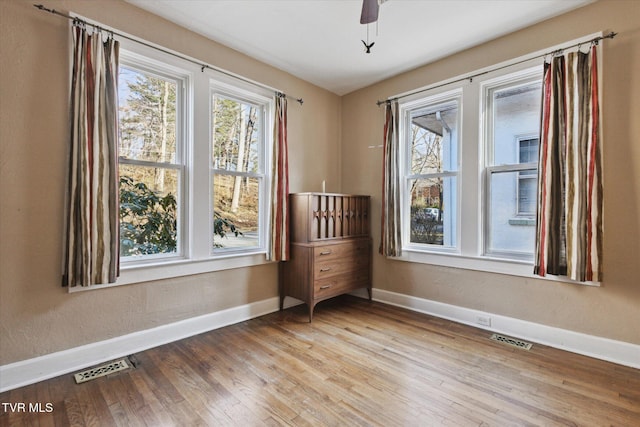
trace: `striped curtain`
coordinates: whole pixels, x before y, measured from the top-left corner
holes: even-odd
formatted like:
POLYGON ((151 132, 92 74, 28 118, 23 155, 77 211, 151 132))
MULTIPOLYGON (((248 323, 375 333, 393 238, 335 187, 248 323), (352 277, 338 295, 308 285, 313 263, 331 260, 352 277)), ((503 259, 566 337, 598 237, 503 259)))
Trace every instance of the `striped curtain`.
POLYGON ((379 253, 385 256, 400 256, 402 252, 400 208, 399 143, 399 124, 398 119, 399 107, 397 101, 388 101, 386 105, 386 113, 384 129, 383 156, 383 178, 381 220, 381 240, 379 248, 379 253))
POLYGON ((566 276, 577 281, 602 281, 603 192, 602 175, 601 126, 596 46, 594 44, 589 53, 575 52, 553 58, 544 68, 543 99, 539 161, 538 204, 535 260, 534 273, 541 276, 548 274, 566 276))
POLYGON ((85 286, 115 282, 119 272, 119 227, 118 160, 117 156, 118 136, 118 100, 117 96, 118 42, 109 37, 105 42, 99 32, 89 34, 82 24, 76 22, 72 28, 74 49, 72 71, 71 102, 70 156, 67 195, 67 216, 63 276, 63 286, 85 286))
POLYGON ((288 195, 289 191, 288 170, 287 122, 287 100, 285 94, 277 94, 275 106, 274 141, 273 159, 271 172, 272 178, 271 195, 271 218, 270 249, 267 258, 273 261, 287 261, 289 257, 289 236, 288 213, 288 195))

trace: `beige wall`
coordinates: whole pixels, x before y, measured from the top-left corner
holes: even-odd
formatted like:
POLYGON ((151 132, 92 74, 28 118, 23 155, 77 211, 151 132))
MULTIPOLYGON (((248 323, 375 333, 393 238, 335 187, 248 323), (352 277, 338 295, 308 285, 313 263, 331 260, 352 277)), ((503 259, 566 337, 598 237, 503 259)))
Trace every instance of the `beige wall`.
MULTIPOLYGON (((0 4, 0 345, 0 365, 41 355, 276 296, 277 292, 277 269, 274 264, 72 294, 59 286, 60 274, 68 115, 69 57, 69 21, 35 9, 29 0, 2 0, 0 4)), ((192 33, 119 0, 67 1, 47 0, 46 6, 64 12, 72 11, 105 24, 305 99, 304 106, 289 102, 289 131, 291 191, 320 191, 322 180, 327 180, 327 189, 340 190, 340 97, 192 33)))
MULTIPOLYGON (((606 279, 602 289, 386 260, 376 254, 374 262, 374 285, 379 288, 610 338, 640 344, 640 203, 640 79, 636 74, 640 67, 640 2, 603 1, 341 98, 192 33, 120 1, 48 1, 46 5, 65 12, 71 11, 306 99, 304 105, 289 103, 291 191, 320 191, 322 179, 327 181, 327 190, 372 194, 375 248, 378 244, 381 150, 367 147, 380 144, 382 129, 382 109, 375 106, 377 100, 607 28, 621 32, 615 40, 606 42, 605 59, 605 247, 606 279)), ((276 266, 267 265, 72 294, 59 286, 61 256, 68 98, 68 21, 34 9, 30 0, 0 0, 0 365, 21 360, 276 296, 276 266)))
POLYGON ((343 133, 343 191, 369 193, 373 198, 374 248, 379 244, 380 199, 382 151, 367 146, 381 144, 384 107, 376 107, 376 101, 466 73, 599 31, 613 30, 620 33, 615 39, 604 42, 604 171, 605 193, 605 278, 603 286, 599 288, 389 260, 376 254, 374 260, 374 287, 455 305, 489 312, 602 337, 640 344, 640 18, 640 2, 602 0, 596 3, 393 78, 343 97, 342 111, 343 133))

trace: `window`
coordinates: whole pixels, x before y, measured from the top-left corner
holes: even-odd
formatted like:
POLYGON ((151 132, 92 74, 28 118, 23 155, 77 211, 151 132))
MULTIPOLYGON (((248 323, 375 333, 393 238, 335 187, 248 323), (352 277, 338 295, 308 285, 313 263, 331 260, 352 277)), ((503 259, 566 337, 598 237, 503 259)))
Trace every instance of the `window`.
POLYGON ((405 159, 407 172, 404 177, 405 199, 409 202, 405 214, 409 219, 403 222, 411 225, 405 232, 405 239, 411 246, 437 248, 451 250, 457 248, 458 174, 459 98, 458 93, 432 98, 428 98, 416 104, 405 106, 404 110, 406 130, 404 135, 406 151, 405 159))
POLYGON ((124 59, 119 69, 119 112, 120 134, 119 145, 120 213, 120 255, 123 260, 181 255, 184 242, 183 220, 185 191, 183 186, 185 169, 184 148, 185 138, 183 114, 185 101, 182 90, 186 82, 186 76, 158 67, 151 67, 124 59))
POLYGON ((119 79, 120 139, 119 143, 120 181, 121 257, 123 272, 117 283, 121 284, 254 265, 267 262, 265 256, 268 238, 269 150, 273 126, 273 92, 220 73, 141 45, 124 41, 121 45, 119 79))
POLYGON ((535 73, 531 76, 507 76, 484 87, 485 113, 486 184, 485 193, 486 204, 485 239, 485 253, 506 258, 532 260, 535 241, 535 216, 536 208, 538 133, 541 92, 541 82, 539 73, 535 73))
MULTIPOLYGON (((400 195, 402 238, 402 254, 398 260, 529 277, 533 277, 537 204, 539 135, 544 57, 536 53, 484 70, 478 70, 473 77, 455 77, 397 97, 399 105, 398 117, 400 150, 400 195)), ((555 48, 576 48, 581 40, 572 40, 555 48)), ((582 41, 591 40, 595 35, 588 35, 582 41)))
POLYGON ((507 272, 516 271, 531 274, 530 265, 534 249, 535 219, 537 183, 537 156, 542 67, 523 63, 509 71, 503 69, 468 80, 459 80, 436 91, 411 95, 400 103, 400 125, 401 151, 403 259, 407 260, 483 270, 507 272))
POLYGON ((212 249, 214 253, 242 249, 259 249, 264 247, 262 231, 265 227, 261 222, 264 217, 265 171, 264 123, 265 99, 261 103, 229 95, 214 85, 212 89, 211 103, 212 115, 212 142, 211 175, 213 194, 212 200, 213 236, 212 249))

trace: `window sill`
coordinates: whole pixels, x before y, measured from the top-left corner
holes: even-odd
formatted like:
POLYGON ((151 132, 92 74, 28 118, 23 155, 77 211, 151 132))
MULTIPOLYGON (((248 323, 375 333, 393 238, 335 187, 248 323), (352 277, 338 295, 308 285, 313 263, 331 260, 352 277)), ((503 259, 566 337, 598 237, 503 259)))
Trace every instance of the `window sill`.
POLYGON ((510 218, 508 221, 509 225, 522 226, 535 226, 536 224, 536 218, 516 217, 514 218, 510 218))
POLYGON ((96 285, 85 287, 78 286, 69 288, 69 293, 88 290, 103 289, 112 287, 146 282, 225 270, 255 266, 272 263, 267 260, 264 251, 250 254, 245 253, 241 254, 236 253, 198 260, 188 259, 167 260, 133 265, 121 265, 121 273, 115 283, 96 285))
POLYGON ((401 261, 419 263, 493 273, 503 274, 521 277, 560 282, 592 286, 600 286, 600 282, 579 282, 564 276, 558 276, 548 275, 544 277, 538 276, 533 274, 533 267, 532 263, 528 261, 510 260, 498 258, 462 255, 458 254, 429 252, 412 249, 403 249, 403 255, 399 257, 389 257, 392 259, 401 261))

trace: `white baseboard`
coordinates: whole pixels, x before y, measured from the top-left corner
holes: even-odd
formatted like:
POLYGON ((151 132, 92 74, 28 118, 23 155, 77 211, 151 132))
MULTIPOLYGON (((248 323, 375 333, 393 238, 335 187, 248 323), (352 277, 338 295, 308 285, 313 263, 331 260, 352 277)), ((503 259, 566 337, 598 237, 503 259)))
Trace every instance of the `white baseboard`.
MULTIPOLYGON (((273 297, 268 299, 172 323, 94 343, 89 344, 9 364, 0 366, 0 392, 6 391, 79 370, 171 342, 277 311, 279 307, 279 297, 273 297)), ((285 302, 287 308, 300 302, 285 302)))
POLYGON ((446 319, 533 342, 635 368, 640 368, 640 345, 594 336, 513 318, 415 297, 373 288, 373 299, 380 302, 396 306, 446 319), (491 326, 485 326, 478 323, 478 316, 490 320, 491 326))
MULTIPOLYGON (((10 390, 69 373, 168 343, 274 312, 279 309, 279 297, 273 297, 268 299, 204 315, 94 343, 57 352, 26 360, 0 366, 0 392, 10 390)), ((640 369, 640 346, 628 343, 579 333, 498 315, 377 289, 373 289, 373 299, 380 302, 401 307, 512 336, 573 352, 640 369), (477 316, 490 317, 491 327, 482 326, 477 323, 477 316)), ((302 303, 288 297, 284 304, 286 308, 302 303)))

